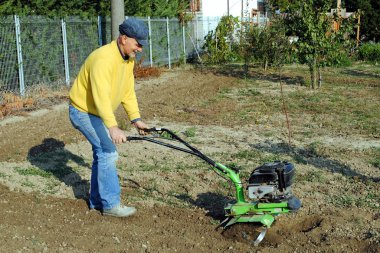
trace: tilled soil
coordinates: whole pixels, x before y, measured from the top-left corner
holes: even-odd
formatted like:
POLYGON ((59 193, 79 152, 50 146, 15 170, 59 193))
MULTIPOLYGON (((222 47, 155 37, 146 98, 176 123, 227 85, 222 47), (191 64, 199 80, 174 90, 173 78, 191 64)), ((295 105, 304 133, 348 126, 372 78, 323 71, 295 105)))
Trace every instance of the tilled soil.
MULTIPOLYGON (((267 136, 260 125, 226 122, 221 118, 212 117, 217 111, 220 115, 233 114, 239 105, 231 101, 227 104, 222 101, 214 103, 210 107, 199 104, 199 100, 208 101, 217 93, 233 83, 238 83, 236 78, 191 70, 175 70, 163 74, 159 79, 139 80, 137 86, 141 110, 148 125, 166 127, 173 130, 208 155, 223 163, 242 165, 242 177, 248 177, 252 169, 273 158, 292 161, 296 166, 298 175, 293 187, 294 194, 302 200, 304 206, 297 212, 280 216, 269 230, 263 242, 257 248, 242 238, 241 232, 253 229, 248 225, 239 225, 224 233, 216 228, 223 215, 223 206, 234 198, 233 188, 197 158, 153 144, 139 141, 120 145, 118 165, 123 202, 137 207, 138 211, 135 216, 125 219, 102 216, 99 212, 89 210, 87 204, 91 158, 91 148, 79 133, 71 127, 64 105, 41 114, 37 114, 0 126, 0 210, 1 252, 246 252, 380 252, 380 216, 378 195, 372 194, 380 191, 379 180, 380 172, 359 159, 361 150, 380 147, 379 142, 352 135, 349 142, 337 136, 326 136, 325 149, 343 150, 354 159, 346 160, 345 154, 340 157, 318 157, 303 150, 305 144, 296 139, 292 151, 284 143, 284 131, 279 128, 278 133, 272 136, 267 136)), ((128 135, 135 135, 134 130, 125 125, 128 135)), ((120 122, 123 114, 118 110, 120 122)))

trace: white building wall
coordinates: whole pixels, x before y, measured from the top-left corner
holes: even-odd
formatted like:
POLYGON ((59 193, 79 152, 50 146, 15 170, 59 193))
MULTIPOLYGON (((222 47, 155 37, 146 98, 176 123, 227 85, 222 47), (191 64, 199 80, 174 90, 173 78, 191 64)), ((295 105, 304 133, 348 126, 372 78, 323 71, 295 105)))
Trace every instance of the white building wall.
MULTIPOLYGON (((196 17, 199 21, 194 32, 194 36, 199 45, 201 45, 204 37, 210 30, 214 30, 218 24, 221 17, 227 15, 229 7, 229 14, 240 19, 241 15, 242 7, 242 1, 243 3, 243 14, 244 18, 251 18, 251 9, 258 9, 258 2, 262 2, 263 0, 206 0, 201 0, 201 12, 197 13, 196 17)), ((257 15, 252 21, 258 20, 257 15)))
POLYGON ((257 2, 258 0, 226 0, 202 0, 202 4, 201 2, 202 8, 202 13, 203 17, 207 17, 208 16, 212 17, 221 16, 227 15, 228 11, 228 1, 229 3, 229 11, 230 15, 237 17, 241 17, 242 3, 243 1, 243 11, 244 15, 247 15, 247 10, 249 15, 252 9, 257 9, 257 2))

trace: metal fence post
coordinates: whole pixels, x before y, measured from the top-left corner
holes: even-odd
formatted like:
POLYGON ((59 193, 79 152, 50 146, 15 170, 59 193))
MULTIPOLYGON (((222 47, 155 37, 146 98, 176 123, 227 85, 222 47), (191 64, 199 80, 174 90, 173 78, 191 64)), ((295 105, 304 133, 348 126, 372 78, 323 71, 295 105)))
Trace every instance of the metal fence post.
POLYGON ((61 19, 62 34, 63 46, 64 59, 65 73, 65 81, 67 86, 71 85, 70 84, 69 63, 68 60, 67 40, 66 29, 66 24, 64 20, 65 19, 61 19))
POLYGON ((196 47, 198 51, 199 49, 199 43, 198 34, 199 36, 198 31, 198 15, 196 15, 196 30, 195 28, 196 34, 195 38, 196 40, 196 47))
POLYGON ((25 95, 24 73, 23 68, 23 62, 22 51, 21 40, 20 21, 18 16, 16 15, 14 15, 15 26, 16 40, 17 53, 18 65, 19 77, 19 81, 20 95, 23 96, 25 95))
POLYGON ((168 54, 168 59, 169 69, 171 69, 171 61, 170 46, 170 39, 169 24, 169 19, 167 16, 166 21, 167 34, 167 38, 168 54))
POLYGON ((210 30, 210 18, 211 17, 207 16, 207 34, 210 30))
POLYGON ((103 43, 102 42, 102 17, 100 16, 98 16, 98 43, 99 47, 101 47, 103 43))
POLYGON ((186 46, 185 31, 185 24, 183 21, 182 26, 182 36, 183 44, 183 48, 184 60, 183 58, 184 64, 186 64, 186 60, 187 56, 186 51, 186 46))
POLYGON ((151 20, 149 15, 148 17, 148 23, 149 39, 149 52, 150 62, 150 66, 153 67, 153 59, 152 44, 151 24, 151 20))

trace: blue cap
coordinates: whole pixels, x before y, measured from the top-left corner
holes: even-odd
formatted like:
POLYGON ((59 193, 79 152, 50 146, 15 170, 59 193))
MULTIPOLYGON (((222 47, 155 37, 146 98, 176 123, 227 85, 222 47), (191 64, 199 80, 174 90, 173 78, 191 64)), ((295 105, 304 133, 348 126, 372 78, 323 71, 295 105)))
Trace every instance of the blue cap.
POLYGON ((119 30, 120 34, 125 35, 128 37, 136 39, 136 40, 139 44, 143 46, 147 46, 148 44, 148 28, 144 22, 138 19, 133 18, 129 18, 125 20, 124 19, 123 24, 119 25, 119 30))

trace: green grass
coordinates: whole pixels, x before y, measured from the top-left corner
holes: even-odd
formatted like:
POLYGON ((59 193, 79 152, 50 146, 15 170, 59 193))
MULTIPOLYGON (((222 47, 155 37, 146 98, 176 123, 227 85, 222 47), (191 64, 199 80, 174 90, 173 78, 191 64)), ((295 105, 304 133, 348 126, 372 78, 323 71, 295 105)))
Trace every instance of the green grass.
POLYGON ((189 127, 191 128, 186 129, 184 133, 186 137, 195 137, 196 135, 196 129, 193 127, 189 127))
POLYGON ((377 168, 380 168, 380 156, 379 156, 377 157, 376 157, 370 161, 370 164, 377 168))
POLYGON ((308 151, 309 155, 314 156, 319 156, 321 152, 320 151, 320 150, 322 143, 318 141, 316 141, 311 143, 310 143, 307 148, 307 153, 308 151))
POLYGON ((294 159, 296 163, 303 164, 307 164, 307 161, 304 156, 297 153, 294 155, 294 159))
MULTIPOLYGON (((295 86, 284 84, 284 98, 286 102, 291 123, 294 126, 307 127, 312 129, 307 135, 317 136, 322 132, 331 132, 343 134, 358 134, 370 137, 380 136, 380 128, 378 119, 380 114, 380 79, 373 74, 380 72, 380 66, 372 66, 370 70, 362 71, 360 65, 355 65, 351 67, 333 68, 327 68, 323 70, 324 83, 321 89, 312 90, 308 87, 295 86)), ((278 81, 271 79, 271 75, 263 75, 259 80, 255 77, 261 73, 259 69, 251 69, 253 77, 244 79, 241 83, 233 83, 233 87, 219 91, 217 101, 221 104, 233 103, 237 113, 228 113, 220 111, 220 115, 214 115, 219 119, 223 117, 223 121, 238 124, 255 124, 260 125, 265 123, 259 115, 264 115, 270 118, 278 118, 278 115, 283 115, 282 102, 278 81)), ((308 69, 304 66, 285 66, 283 73, 284 80, 292 80, 301 76, 307 81, 309 77, 308 69)), ((283 122, 269 122, 276 127, 283 127, 283 122)))
POLYGON ((53 174, 51 172, 42 170, 38 168, 32 167, 25 168, 21 168, 17 167, 19 168, 15 168, 16 172, 21 175, 28 176, 32 175, 33 176, 38 176, 42 177, 47 178, 51 177, 53 174))
POLYGON ((219 90, 217 97, 217 99, 226 98, 229 93, 231 92, 231 88, 221 88, 223 89, 219 90))
POLYGON ((148 183, 145 185, 147 185, 145 189, 149 192, 151 193, 154 192, 159 192, 158 188, 158 184, 156 180, 157 179, 151 178, 153 179, 149 179, 148 183))
POLYGON ((305 174, 297 174, 295 180, 298 182, 312 182, 325 183, 326 181, 326 179, 324 175, 323 176, 323 171, 319 170, 314 170, 310 171, 305 174))
POLYGON ((31 182, 28 180, 26 180, 22 182, 21 185, 25 187, 28 187, 33 188, 35 185, 31 182))
POLYGON ((246 120, 252 120, 254 119, 252 115, 251 114, 252 110, 250 109, 244 109, 246 110, 242 110, 238 112, 239 117, 241 118, 239 119, 246 120))
POLYGON ((352 195, 346 195, 342 195, 329 197, 329 201, 335 206, 340 207, 350 207, 354 206, 359 207, 367 207, 375 209, 380 209, 378 205, 379 197, 378 195, 370 194, 366 196, 359 196, 359 197, 352 195))
POLYGON ((350 207, 354 205, 355 201, 353 197, 353 196, 346 195, 343 195, 339 196, 334 196, 330 197, 330 201, 334 206, 339 207, 350 207))
POLYGON ((209 169, 209 165, 201 160, 197 160, 196 162, 187 164, 183 163, 177 163, 173 164, 173 170, 177 171, 186 170, 205 170, 209 169))
POLYGON ((247 161, 253 161, 259 163, 257 164, 261 164, 278 160, 289 160, 285 156, 285 155, 273 153, 268 153, 260 151, 256 149, 253 149, 249 150, 242 150, 229 156, 233 159, 239 160, 237 162, 238 165, 244 167, 244 160, 247 161))
POLYGON ((141 168, 138 170, 143 171, 153 171, 161 169, 159 167, 159 166, 151 164, 141 164, 139 168, 141 168))
POLYGON ((252 159, 256 157, 261 157, 262 155, 262 153, 255 149, 250 149, 252 150, 242 150, 234 154, 232 154, 232 158, 241 159, 252 159))
POLYGON ((238 95, 243 96, 258 96, 262 94, 257 88, 249 87, 251 88, 243 89, 239 89, 238 91, 238 95))
POLYGON ((58 192, 59 191, 55 188, 61 184, 57 181, 49 181, 48 183, 47 181, 47 185, 46 188, 42 189, 44 190, 42 191, 48 194, 54 194, 58 192))

